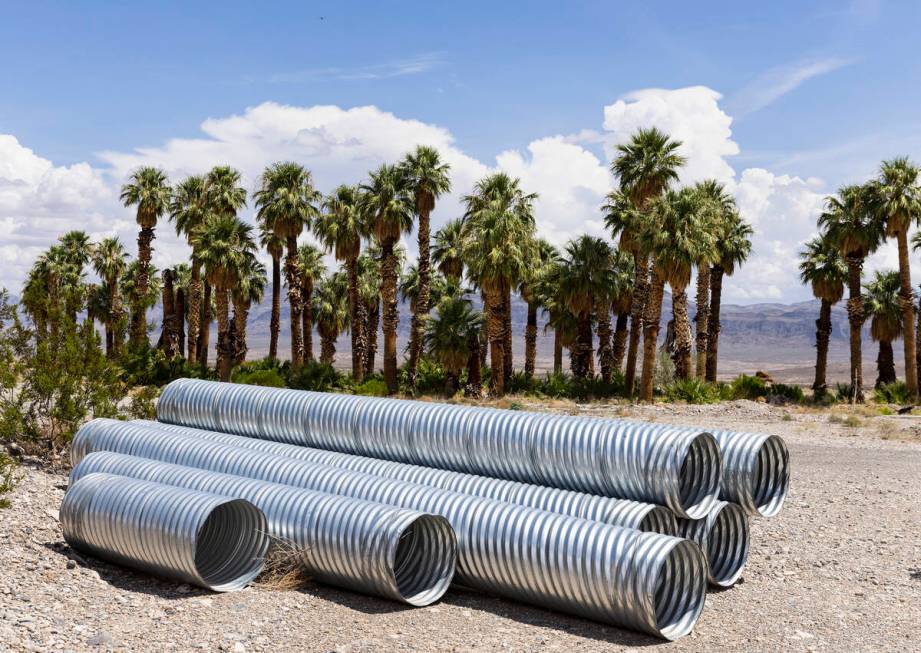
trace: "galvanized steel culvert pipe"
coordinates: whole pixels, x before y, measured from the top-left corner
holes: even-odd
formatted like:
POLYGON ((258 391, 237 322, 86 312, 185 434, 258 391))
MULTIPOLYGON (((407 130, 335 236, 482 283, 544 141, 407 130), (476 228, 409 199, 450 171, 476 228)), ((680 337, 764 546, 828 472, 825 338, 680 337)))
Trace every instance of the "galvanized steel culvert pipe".
POLYGON ((69 486, 60 509, 60 521, 65 539, 73 548, 102 559, 159 576, 217 591, 231 591, 243 588, 261 572, 270 540, 264 513, 248 501, 107 474, 90 474, 69 486))
POLYGON ((96 452, 84 457, 71 473, 71 483, 93 473, 107 473, 248 500, 264 511, 268 522, 268 532, 275 540, 293 548, 307 570, 320 581, 416 606, 428 605, 441 598, 453 578, 456 560, 456 540, 453 529, 443 517, 366 501, 307 490, 111 452, 96 452))
POLYGON ((415 484, 231 446, 112 420, 95 420, 82 427, 74 439, 72 454, 76 462, 93 450, 109 450, 179 464, 372 501, 443 515, 453 527, 458 537, 458 582, 473 588, 670 639, 688 634, 703 608, 706 589, 706 560, 696 542, 655 533, 648 533, 415 484))
POLYGON ((158 419, 163 422, 468 473, 665 505, 681 517, 700 518, 707 514, 719 492, 721 460, 717 442, 706 432, 663 425, 466 406, 250 386, 181 378, 165 387, 157 404, 158 419))
POLYGON ((511 503, 634 529, 672 535, 680 535, 674 513, 660 505, 606 497, 584 493, 413 465, 318 449, 145 420, 136 420, 130 423, 198 438, 375 475, 511 503))
POLYGON ((740 504, 749 514, 767 517, 775 516, 781 510, 789 488, 790 476, 790 461, 789 452, 783 439, 776 435, 718 430, 711 431, 719 444, 724 460, 720 498, 740 504))
POLYGON ((705 518, 698 520, 679 519, 679 534, 698 543, 707 557, 708 565, 708 582, 721 587, 730 587, 738 580, 748 559, 750 543, 750 532, 747 513, 738 505, 720 500, 705 518))

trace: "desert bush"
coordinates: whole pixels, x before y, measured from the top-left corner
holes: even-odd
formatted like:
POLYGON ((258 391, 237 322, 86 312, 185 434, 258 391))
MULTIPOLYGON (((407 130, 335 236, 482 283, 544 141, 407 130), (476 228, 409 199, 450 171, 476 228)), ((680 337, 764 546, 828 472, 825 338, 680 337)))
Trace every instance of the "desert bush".
POLYGON ((163 386, 178 378, 201 378, 216 379, 215 374, 211 371, 180 357, 168 358, 162 349, 148 346, 132 347, 121 356, 119 363, 122 369, 122 377, 129 386, 163 386))
POLYGON ((874 401, 878 403, 907 405, 913 403, 913 399, 904 382, 898 381, 896 382, 882 385, 874 390, 874 401))
POLYGON ((522 371, 514 372, 509 383, 506 388, 506 392, 513 394, 526 394, 534 392, 538 386, 538 382, 534 377, 530 377, 522 371))
POLYGON ((16 462, 4 451, 0 449, 0 509, 8 508, 10 505, 9 499, 4 496, 13 490, 18 480, 15 474, 16 462))
POLYGON ((549 373, 536 385, 536 389, 539 393, 552 398, 568 398, 571 393, 571 377, 565 373, 549 373))
POLYGON ((375 375, 366 378, 359 384, 353 386, 351 390, 354 394, 358 395, 380 397, 388 396, 388 389, 385 381, 379 375, 375 375))
POLYGON ((156 418, 155 400, 159 397, 160 389, 156 386, 144 386, 134 390, 131 394, 131 398, 126 411, 126 416, 131 419, 139 419, 152 420, 156 418))
POLYGON ((720 386, 703 381, 695 377, 687 379, 679 379, 668 385, 663 390, 663 394, 667 400, 672 402, 683 401, 692 404, 706 404, 719 402, 721 398, 720 386))
POLYGON ((296 389, 318 391, 332 391, 338 389, 341 377, 339 373, 330 365, 314 361, 306 361, 298 371, 291 370, 287 363, 283 364, 281 369, 287 380, 288 387, 296 389))
POLYGON ((729 384, 729 394, 732 399, 746 399, 753 400, 761 397, 765 397, 768 393, 767 387, 763 379, 755 376, 750 376, 741 374, 729 384))
POLYGON ((425 395, 440 395, 444 393, 448 378, 447 372, 443 365, 427 357, 423 357, 418 360, 415 383, 415 389, 410 388, 407 382, 405 367, 399 370, 399 383, 402 390, 408 394, 425 395))
POLYGON ((842 383, 840 382, 836 384, 834 393, 837 401, 848 401, 851 393, 851 385, 848 383, 842 383))
POLYGON ((768 398, 781 398, 791 402, 802 403, 805 399, 805 395, 801 387, 796 385, 774 383, 768 391, 768 398))

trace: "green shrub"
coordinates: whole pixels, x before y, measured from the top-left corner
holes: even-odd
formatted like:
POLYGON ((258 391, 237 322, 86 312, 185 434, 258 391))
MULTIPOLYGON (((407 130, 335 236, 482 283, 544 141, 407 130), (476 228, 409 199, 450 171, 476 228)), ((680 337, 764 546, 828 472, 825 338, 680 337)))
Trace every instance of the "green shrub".
POLYGON ((874 390, 874 400, 878 403, 906 405, 913 403, 913 399, 908 391, 906 384, 900 381, 882 385, 874 390))
POLYGON ((805 400, 805 395, 801 387, 797 385, 780 384, 774 383, 768 392, 768 397, 778 397, 792 402, 801 403, 805 400))
POLYGON ((523 371, 513 373, 509 384, 507 385, 506 390, 508 393, 517 394, 526 394, 534 392, 538 384, 536 380, 532 377, 527 376, 523 371))
POLYGON ((571 381, 569 375, 561 372, 559 373, 547 373, 544 379, 536 384, 536 389, 542 394, 548 397, 560 399, 561 398, 569 398, 571 394, 571 381))
POLYGON ((357 395, 381 397, 387 396, 388 389, 386 384, 382 378, 372 376, 367 378, 361 383, 356 385, 352 388, 352 392, 357 395))
POLYGON ((249 372, 244 372, 232 375, 232 381, 236 383, 244 384, 279 388, 283 388, 287 386, 285 378, 276 370, 256 370, 249 372))
POLYGON ((703 381, 695 377, 685 379, 679 379, 665 387, 663 393, 666 399, 672 402, 683 401, 692 404, 706 404, 718 402, 721 398, 720 388, 714 384, 703 381))
POLYGON ((162 350, 154 347, 147 346, 138 348, 132 348, 124 353, 119 361, 122 372, 122 378, 130 386, 147 386, 151 385, 162 386, 178 378, 203 378, 216 379, 215 374, 210 370, 180 357, 168 358, 162 350))
POLYGON ((18 479, 15 474, 16 462, 4 451, 0 450, 0 509, 8 508, 10 505, 10 500, 3 495, 10 493, 16 486, 18 479))
POLYGON ((157 399, 160 393, 160 389, 156 386, 144 386, 139 388, 132 394, 130 403, 127 410, 127 416, 131 419, 139 419, 152 420, 156 418, 155 399, 157 399))
POLYGON ((840 383, 840 382, 836 384, 835 391, 835 397, 838 402, 844 401, 844 402, 848 401, 851 393, 851 385, 848 383, 840 383))
MULTIPOLYGON (((419 359, 416 372, 415 395, 439 395, 444 393, 447 382, 447 373, 443 365, 426 357, 419 359)), ((401 388, 409 394, 411 389, 408 386, 405 372, 405 368, 401 368, 399 380, 401 388)))
POLYGON ((732 399, 746 399, 753 400, 767 395, 767 388, 764 380, 758 377, 741 374, 729 384, 729 393, 732 399))
POLYGON ((341 378, 339 373, 330 365, 320 363, 316 361, 306 361, 298 371, 291 370, 289 365, 285 364, 281 367, 282 372, 287 380, 288 387, 296 389, 326 392, 338 389, 341 378))

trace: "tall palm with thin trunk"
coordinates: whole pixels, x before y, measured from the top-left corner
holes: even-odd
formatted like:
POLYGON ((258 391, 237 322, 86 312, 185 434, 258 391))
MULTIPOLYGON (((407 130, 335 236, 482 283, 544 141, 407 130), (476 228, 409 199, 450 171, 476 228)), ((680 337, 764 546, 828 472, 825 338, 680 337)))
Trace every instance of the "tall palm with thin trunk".
POLYGON ((131 344, 136 347, 147 344, 147 331, 146 312, 142 298, 146 296, 150 285, 150 265, 152 250, 151 246, 157 221, 169 208, 171 192, 166 173, 161 169, 154 167, 143 167, 136 170, 130 177, 128 182, 122 186, 120 198, 126 207, 137 206, 136 221, 140 228, 138 239, 138 273, 136 283, 136 294, 133 298, 130 333, 131 344))
POLYGON ((875 187, 874 208, 885 223, 886 235, 897 239, 899 261, 901 328, 905 364, 906 386, 916 402, 918 398, 917 344, 914 326, 914 300, 910 275, 908 232, 912 225, 917 225, 921 217, 921 186, 919 182, 921 170, 906 157, 883 161, 880 172, 879 183, 875 187))
POLYGON ((364 303, 360 301, 358 290, 359 283, 358 260, 361 253, 362 238, 368 234, 367 223, 361 211, 359 200, 360 196, 358 188, 354 186, 340 185, 323 201, 323 212, 314 220, 313 231, 328 252, 332 252, 337 260, 343 262, 348 278, 348 301, 350 322, 352 363, 352 377, 357 382, 361 382, 364 376, 367 345, 367 336, 365 332, 366 314, 364 303))
POLYGON ((373 242, 358 259, 357 263, 358 273, 358 296, 363 305, 366 316, 366 321, 364 328, 367 340, 365 360, 365 376, 373 374, 375 370, 380 314, 380 254, 379 249, 373 242))
POLYGON ((826 236, 822 234, 806 243, 805 249, 801 252, 800 277, 803 283, 810 285, 814 296, 820 300, 820 313, 816 323, 816 357, 815 376, 813 386, 814 398, 819 399, 827 395, 827 360, 829 344, 832 331, 831 309, 834 304, 841 300, 848 275, 848 269, 836 245, 830 243, 826 236))
POLYGON ((431 308, 430 303, 431 274, 430 267, 430 217, 438 197, 450 191, 451 187, 449 175, 450 166, 442 160, 436 148, 420 145, 412 152, 406 155, 400 166, 409 190, 415 201, 415 212, 418 217, 417 235, 419 255, 418 259, 419 281, 418 297, 411 321, 409 354, 406 371, 408 386, 415 388, 416 367, 422 346, 424 320, 431 308))
POLYGON ((463 220, 451 220, 436 232, 431 252, 432 260, 446 278, 459 284, 464 272, 463 247, 463 220))
POLYGON ((540 307, 540 293, 536 290, 541 278, 549 268, 559 263, 561 259, 560 253, 554 246, 544 239, 537 239, 534 252, 535 257, 526 275, 519 284, 519 294, 528 306, 525 339, 525 375, 529 378, 533 378, 536 364, 537 314, 540 307))
POLYGON ((261 175, 259 188, 254 196, 257 209, 257 220, 264 222, 285 243, 287 252, 285 267, 291 323, 291 364, 294 369, 300 368, 304 360, 304 345, 301 322, 304 305, 298 258, 297 239, 305 227, 309 227, 318 212, 317 204, 321 196, 313 185, 311 173, 296 162, 280 162, 268 166, 261 175))
POLYGON ((314 361, 313 346, 314 317, 312 299, 315 286, 326 273, 326 268, 321 250, 313 244, 306 243, 301 245, 298 250, 298 262, 302 287, 302 293, 303 309, 301 313, 305 360, 314 361))
POLYGON ((876 271, 872 280, 865 285, 866 294, 866 310, 871 322, 870 332, 872 339, 879 344, 877 363, 878 374, 875 384, 876 388, 896 381, 896 375, 892 342, 904 335, 900 299, 900 272, 893 271, 876 271))
POLYGON ((870 184, 843 186, 837 194, 826 198, 825 209, 819 218, 819 226, 826 231, 831 242, 836 245, 844 258, 848 268, 848 285, 849 297, 847 306, 850 331, 850 402, 856 403, 864 401, 862 366, 862 353, 861 332, 866 316, 861 289, 862 268, 866 257, 878 248, 884 238, 884 226, 877 213, 870 210, 870 196, 876 192, 870 184))
MULTIPOLYGON (((204 221, 208 213, 208 207, 205 201, 204 191, 205 187, 205 176, 193 175, 180 182, 174 189, 169 208, 171 221, 173 221, 177 235, 185 237, 190 246, 193 240, 193 233, 204 221)), ((191 257, 188 305, 187 360, 195 362, 198 358, 198 343, 201 321, 203 294, 201 275, 201 264, 197 252, 193 246, 191 257)))
MULTIPOLYGON (((696 262, 713 256, 717 238, 710 228, 710 203, 700 201, 700 196, 688 187, 677 191, 670 191, 650 203, 646 226, 638 235, 640 251, 652 259, 652 280, 644 323, 644 346, 640 398, 645 401, 652 401, 658 336, 665 283, 671 286, 674 297, 681 294, 689 283, 692 269, 696 262)), ((684 319, 688 320, 685 307, 684 319)))
POLYGON ((267 279, 265 266, 256 257, 254 243, 246 248, 242 260, 243 264, 238 273, 238 280, 232 289, 231 295, 234 308, 234 362, 238 365, 245 362, 248 351, 247 339, 248 317, 252 304, 261 302, 264 295, 267 279))
POLYGON ((626 251, 619 249, 612 251, 611 284, 610 288, 611 310, 616 317, 611 350, 612 369, 621 372, 626 349, 628 333, 628 321, 632 306, 634 275, 635 268, 633 255, 626 251))
POLYGON ((316 318, 317 329, 321 340, 320 362, 325 365, 333 365, 335 357, 335 345, 338 337, 349 325, 349 315, 347 297, 347 276, 339 272, 320 280, 316 293, 312 299, 313 307, 313 312, 316 318))
MULTIPOLYGON (((627 143, 618 146, 617 155, 611 165, 612 172, 619 181, 621 193, 627 197, 642 221, 651 200, 661 195, 678 177, 678 171, 686 161, 678 152, 682 142, 670 138, 664 133, 654 127, 638 130, 627 143)), ((625 390, 628 397, 633 393, 640 338, 644 325, 643 320, 649 288, 649 259, 639 250, 633 248, 637 216, 633 214, 626 230, 621 230, 621 247, 634 254, 635 266, 634 290, 631 305, 631 319, 625 376, 625 390)))
POLYGON ((280 329, 281 292, 281 258, 284 252, 285 243, 276 235, 275 231, 267 226, 264 220, 258 220, 260 244, 265 249, 272 259, 272 299, 270 321, 270 335, 269 356, 270 360, 277 360, 278 352, 278 344, 280 329))
POLYGON ((361 186, 362 197, 361 206, 369 222, 369 227, 381 247, 381 297, 383 306, 384 360, 384 379, 389 393, 394 394, 398 391, 397 368, 397 328, 399 320, 397 297, 398 274, 395 247, 401 235, 410 231, 413 223, 414 199, 403 173, 397 166, 383 165, 369 174, 370 180, 361 186))
POLYGON ((104 318, 107 357, 112 358, 118 355, 120 342, 115 338, 116 325, 122 314, 121 296, 119 286, 119 281, 126 268, 127 254, 118 237, 104 239, 93 248, 92 256, 93 266, 96 273, 102 279, 107 296, 107 313, 104 318))

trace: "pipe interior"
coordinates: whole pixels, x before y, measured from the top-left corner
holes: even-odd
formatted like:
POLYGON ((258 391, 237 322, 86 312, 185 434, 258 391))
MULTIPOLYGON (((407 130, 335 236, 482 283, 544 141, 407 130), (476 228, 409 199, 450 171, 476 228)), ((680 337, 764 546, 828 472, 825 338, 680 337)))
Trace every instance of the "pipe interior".
POLYGON ((232 500, 221 504, 212 510, 200 528, 196 540, 195 569, 208 588, 217 591, 232 591, 244 587, 261 572, 270 540, 264 515, 258 508, 245 500, 232 500))
POLYGON ((707 539, 706 551, 709 567, 709 581, 719 586, 728 587, 734 584, 740 576, 748 558, 749 548, 749 528, 747 515, 739 505, 726 503, 719 510, 707 539))
POLYGON ((442 518, 430 515, 422 515, 417 518, 402 531, 395 549, 392 568, 397 589, 402 599, 411 605, 421 606, 429 604, 439 599, 447 589, 454 575, 456 560, 456 543, 453 532, 447 522, 442 518))
POLYGON ((681 466, 679 481, 679 498, 680 504, 689 518, 697 519, 705 516, 716 499, 719 491, 720 477, 720 456, 718 446, 713 438, 707 434, 701 433, 694 438, 688 448, 681 466))
POLYGON ((785 500, 789 484, 789 453, 782 439, 776 436, 769 436, 760 447, 754 471, 753 486, 753 502, 759 514, 766 517, 774 516, 779 512, 785 500))
POLYGON ((640 522, 639 526, 639 530, 647 532, 652 532, 674 536, 678 536, 678 525, 677 520, 673 512, 663 506, 653 506, 644 516, 640 522))
POLYGON ((700 549, 696 544, 688 540, 681 540, 665 554, 665 558, 658 570, 654 597, 655 625, 662 637, 672 641, 689 633, 698 619, 704 606, 706 594, 706 587, 700 549))

